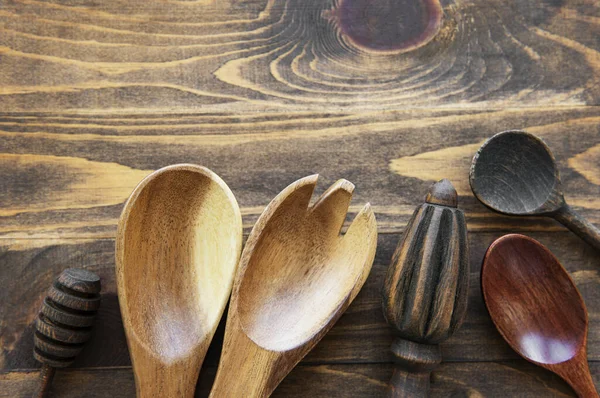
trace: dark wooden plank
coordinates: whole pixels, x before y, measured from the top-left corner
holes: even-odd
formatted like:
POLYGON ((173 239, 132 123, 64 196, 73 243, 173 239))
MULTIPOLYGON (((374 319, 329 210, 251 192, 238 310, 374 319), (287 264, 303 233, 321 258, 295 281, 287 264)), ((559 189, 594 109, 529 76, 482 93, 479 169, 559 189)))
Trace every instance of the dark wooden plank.
MULTIPOLYGON (((431 397, 533 397, 566 397, 575 396, 566 383, 546 370, 534 366, 521 359, 507 362, 461 363, 444 363, 432 374, 431 397)), ((336 365, 298 365, 284 380, 274 393, 272 397, 364 397, 383 396, 386 384, 392 372, 392 366, 388 364, 338 364, 336 365)), ((132 397, 135 393, 135 389, 132 370, 128 367, 118 368, 74 370, 68 369, 58 372, 53 385, 53 390, 56 395, 64 398, 80 397, 83 392, 86 397, 132 397)), ((0 397, 13 398, 31 396, 37 382, 37 371, 22 371, 20 372, 0 373, 0 397)), ((216 368, 205 366, 201 373, 195 397, 207 397, 216 368)), ((593 361, 590 365, 596 384, 600 384, 600 363, 593 361)))
MULTIPOLYGON (((36 364, 32 357, 32 323, 51 278, 66 266, 85 266, 100 273, 105 283, 104 301, 94 339, 72 369, 57 376, 59 396, 80 396, 78 385, 92 396, 133 396, 133 383, 114 284, 114 232, 122 204, 136 183, 153 169, 177 162, 193 162, 209 166, 228 182, 242 205, 246 232, 272 197, 293 180, 315 172, 322 175, 319 193, 337 178, 345 177, 357 184, 353 211, 369 200, 374 205, 382 234, 374 270, 359 298, 335 327, 282 385, 275 396, 380 396, 391 371, 388 349, 392 335, 381 314, 379 291, 387 263, 406 221, 432 181, 447 176, 457 186, 471 233, 471 287, 468 319, 455 337, 442 346, 446 362, 433 377, 433 396, 571 396, 570 389, 557 378, 516 358, 493 328, 481 300, 477 275, 485 247, 504 231, 526 230, 551 248, 574 276, 590 311, 590 359, 600 360, 600 339, 597 255, 591 248, 550 220, 515 220, 490 214, 470 194, 466 179, 470 158, 482 140, 503 129, 524 128, 546 138, 559 160, 568 201, 594 222, 600 223, 600 169, 600 85, 600 20, 594 2, 491 0, 486 2, 441 0, 441 25, 427 28, 419 24, 422 2, 378 2, 380 11, 365 18, 360 8, 367 0, 341 1, 271 0, 215 1, 71 0, 5 0, 0 8, 0 174, 0 373, 0 396, 30 396, 36 364), (430 28, 433 40, 421 47, 394 51, 430 28), (357 30, 369 23, 372 40, 365 40, 357 30)), ((218 356, 222 325, 208 358, 199 394, 206 395, 218 356)), ((592 373, 599 376, 598 362, 592 364, 592 373)))
POLYGON ((524 220, 496 216, 477 202, 468 187, 468 170, 471 158, 483 140, 502 129, 520 127, 543 137, 554 151, 559 164, 568 201, 594 222, 600 223, 600 184, 598 162, 600 155, 600 107, 575 107, 571 108, 484 111, 470 110, 431 110, 358 113, 303 113, 292 115, 274 113, 233 116, 206 114, 173 115, 169 114, 113 116, 5 114, 0 116, 0 236, 17 238, 80 237, 113 237, 122 205, 137 182, 154 169, 178 162, 193 162, 208 166, 223 177, 236 195, 243 211, 246 230, 250 228, 266 204, 287 185, 299 178, 314 173, 322 174, 318 193, 339 178, 347 178, 357 185, 352 212, 370 200, 377 214, 380 232, 400 232, 432 181, 445 177, 452 181, 461 196, 460 205, 466 212, 470 230, 557 230, 563 227, 550 220, 524 220))
POLYGON ((599 104, 600 90, 596 82, 599 73, 600 23, 594 2, 491 0, 486 2, 445 0, 382 2, 365 12, 366 1, 267 0, 174 2, 68 0, 57 2, 30 0, 5 0, 0 11, 2 62, 0 66, 0 103, 3 110, 111 109, 198 109, 237 111, 273 109, 394 109, 406 107, 474 104, 480 106, 519 106, 599 104), (417 22, 437 19, 427 13, 426 3, 441 4, 441 22, 429 27, 417 22))
MULTIPOLYGON (((50 285, 52 278, 65 268, 74 266, 87 268, 101 275, 103 286, 102 306, 99 311, 94 335, 74 364, 75 367, 92 367, 125 366, 130 364, 117 300, 114 271, 114 240, 15 241, 2 247, 0 258, 0 332, 0 370, 29 369, 38 366, 31 354, 33 342, 33 323, 46 290, 50 285)), ((305 363, 365 363, 392 362, 389 347, 393 338, 392 331, 383 318, 381 307, 381 285, 399 235, 395 234, 381 234, 374 267, 366 284, 355 301, 334 327, 305 359, 305 363)), ((471 274, 469 306, 465 323, 454 336, 442 345, 443 356, 445 361, 488 361, 512 359, 517 357, 500 337, 491 322, 481 298, 478 274, 482 258, 489 244, 502 233, 474 233, 470 235, 471 257, 471 274)), ((590 315, 590 324, 588 354, 590 359, 600 360, 600 281, 597 254, 593 249, 569 232, 529 234, 549 247, 569 270, 584 298, 590 315)), ((222 324, 206 359, 207 365, 215 365, 219 354, 223 330, 222 324)))

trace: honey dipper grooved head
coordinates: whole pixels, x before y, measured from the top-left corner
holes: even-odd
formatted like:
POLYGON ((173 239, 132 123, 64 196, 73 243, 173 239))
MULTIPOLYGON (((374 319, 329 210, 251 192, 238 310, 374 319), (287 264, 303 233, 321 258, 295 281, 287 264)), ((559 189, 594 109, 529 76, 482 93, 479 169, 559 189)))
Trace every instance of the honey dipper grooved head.
POLYGON ((81 269, 67 269, 61 273, 50 288, 35 323, 34 348, 34 356, 38 361, 53 367, 66 367, 72 363, 90 337, 95 316, 100 304, 100 278, 95 274, 89 271, 81 269))

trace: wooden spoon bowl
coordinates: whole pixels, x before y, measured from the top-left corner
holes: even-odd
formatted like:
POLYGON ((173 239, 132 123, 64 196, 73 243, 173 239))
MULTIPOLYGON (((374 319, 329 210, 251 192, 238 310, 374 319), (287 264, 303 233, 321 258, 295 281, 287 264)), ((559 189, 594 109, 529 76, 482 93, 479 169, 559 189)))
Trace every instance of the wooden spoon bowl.
POLYGON ((565 201, 558 169, 556 162, 548 146, 539 138, 523 131, 513 130, 497 134, 485 142, 474 156, 470 172, 470 183, 473 193, 481 203, 493 210, 503 214, 518 216, 530 216, 539 215, 552 217, 577 234, 596 249, 600 250, 600 230, 574 211, 565 201))
POLYGON ((233 289, 221 361, 211 395, 213 397, 255 397, 268 396, 301 358, 305 356, 333 325, 352 301, 366 280, 374 258, 377 240, 375 218, 368 204, 358 215, 344 236, 340 235, 354 187, 349 181, 341 180, 331 186, 311 208, 309 204, 318 176, 311 176, 300 180, 288 187, 271 202, 262 214, 249 237, 240 262, 240 270, 233 289))
POLYGON ((184 164, 163 168, 146 177, 135 189, 125 206, 119 224, 117 236, 116 263, 119 300, 135 375, 137 394, 144 397, 193 396, 199 371, 210 342, 228 300, 241 248, 242 238, 241 214, 235 198, 225 183, 210 170, 196 165, 184 164))
POLYGON ((536 136, 520 131, 507 131, 496 135, 490 139, 480 148, 473 161, 470 178, 471 185, 474 193, 483 204, 499 212, 510 215, 541 214, 557 210, 564 201, 560 192, 560 184, 559 174, 554 158, 550 150, 544 142, 536 136))
POLYGON ((586 357, 588 317, 582 297, 565 269, 548 249, 538 242, 524 235, 512 234, 501 237, 492 244, 485 255, 481 273, 481 285, 485 302, 494 323, 502 336, 515 351, 529 361, 554 372, 567 381, 581 397, 598 397, 591 377, 586 357))

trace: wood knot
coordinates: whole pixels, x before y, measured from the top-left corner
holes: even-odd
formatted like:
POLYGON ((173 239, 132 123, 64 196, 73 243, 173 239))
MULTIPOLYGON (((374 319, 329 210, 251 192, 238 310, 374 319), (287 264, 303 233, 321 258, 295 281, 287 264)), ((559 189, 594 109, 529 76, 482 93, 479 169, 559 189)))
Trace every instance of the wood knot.
POLYGON ((439 0, 340 0, 339 6, 325 14, 326 17, 336 22, 342 33, 358 46, 370 50, 388 52, 403 52, 413 50, 423 46, 431 41, 441 29, 443 12, 439 0))
POLYGON ((34 357, 39 361, 54 367, 65 367, 71 364, 91 335, 91 330, 100 302, 100 278, 95 274, 89 271, 80 269, 67 269, 60 274, 48 292, 48 296, 44 300, 41 311, 35 323, 34 350, 34 357))

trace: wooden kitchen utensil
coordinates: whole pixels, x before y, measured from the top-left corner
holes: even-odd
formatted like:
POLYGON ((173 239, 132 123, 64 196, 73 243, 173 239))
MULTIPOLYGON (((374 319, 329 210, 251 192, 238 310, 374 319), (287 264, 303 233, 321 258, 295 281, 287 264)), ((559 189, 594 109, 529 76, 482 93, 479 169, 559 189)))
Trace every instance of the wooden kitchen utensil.
POLYGON ((555 160, 549 148, 540 138, 522 131, 507 131, 495 135, 483 144, 473 159, 470 174, 470 185, 475 196, 485 205, 493 210, 507 215, 524 216, 532 216, 539 215, 552 217, 564 225, 594 247, 600 251, 600 230, 578 214, 565 202, 558 170, 555 160))
POLYGON ((515 351, 530 362, 554 372, 568 382, 580 397, 598 397, 589 369, 586 356, 588 317, 582 297, 565 269, 548 249, 534 239, 518 234, 510 234, 497 239, 489 248, 484 258, 481 274, 481 283, 484 300, 493 321, 501 335, 515 351))
POLYGON ((233 194, 221 178, 206 168, 189 164, 181 164, 163 168, 146 177, 135 189, 124 207, 118 227, 116 246, 116 266, 119 301, 134 371, 138 397, 193 397, 202 362, 228 300, 242 244, 242 223, 240 210, 233 194))
POLYGON ((460 326, 466 313, 469 281, 469 257, 466 225, 463 213, 457 207, 457 193, 450 182, 446 178, 433 185, 424 203, 416 209, 396 249, 383 285, 383 308, 386 319, 396 330, 398 337, 394 341, 391 348, 396 365, 388 387, 388 395, 392 397, 423 397, 428 395, 430 374, 442 361, 439 343, 449 338, 460 326))
POLYGON ((49 290, 35 323, 34 346, 34 357, 43 364, 40 375, 41 382, 37 391, 33 396, 41 398, 47 396, 56 368, 67 367, 73 362, 91 336, 91 331, 100 302, 100 294, 101 287, 100 278, 92 272, 82 269, 69 268, 65 270, 58 276, 49 290))
POLYGON ((317 343, 333 325, 354 299, 367 278, 373 262, 377 243, 376 220, 368 203, 360 212, 343 237, 340 233, 355 186, 346 180, 339 180, 324 193, 313 206, 308 207, 318 177, 314 175, 299 180, 289 186, 271 201, 258 220, 249 237, 243 252, 231 299, 221 360, 210 397, 267 397, 290 371, 317 343))

